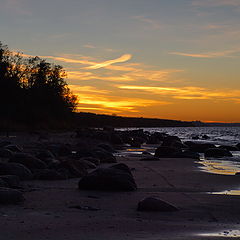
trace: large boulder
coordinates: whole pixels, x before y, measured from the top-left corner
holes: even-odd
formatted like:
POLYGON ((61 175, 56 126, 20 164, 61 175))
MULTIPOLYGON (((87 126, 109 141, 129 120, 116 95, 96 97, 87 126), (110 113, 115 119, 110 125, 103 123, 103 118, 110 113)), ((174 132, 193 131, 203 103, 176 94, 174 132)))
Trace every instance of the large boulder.
POLYGON ((231 152, 225 149, 217 148, 210 148, 206 150, 204 154, 205 157, 232 157, 232 156, 231 152))
POLYGON ((3 148, 10 150, 10 151, 18 153, 19 151, 19 153, 22 152, 22 148, 16 145, 11 144, 6 146, 3 148))
POLYGON ((100 165, 100 160, 98 158, 90 157, 83 157, 78 160, 83 161, 87 161, 92 163, 97 166, 98 165, 100 165))
POLYGON ((139 202, 137 210, 139 211, 143 211, 166 212, 171 212, 179 210, 174 206, 166 202, 154 197, 147 197, 139 202))
POLYGON ((174 157, 174 158, 179 156, 183 153, 182 152, 180 149, 172 147, 166 146, 162 146, 158 147, 155 151, 155 157, 162 158, 167 158, 174 157))
POLYGON ((53 159, 55 159, 55 155, 50 151, 48 150, 43 150, 39 151, 37 155, 36 156, 36 157, 46 163, 48 163, 53 159))
POLYGON ((5 148, 1 149, 0 150, 0 157, 5 158, 11 158, 13 156, 13 152, 7 149, 3 149, 5 148))
POLYGON ((32 172, 26 167, 24 165, 17 163, 0 163, 0 175, 14 175, 18 176, 21 180, 28 180, 33 178, 32 172))
POLYGON ((239 151, 238 147, 236 146, 222 145, 220 146, 219 147, 219 148, 228 150, 229 151, 239 151))
POLYGON ((108 152, 114 153, 115 151, 115 149, 110 145, 105 143, 101 143, 96 146, 99 148, 101 148, 108 152))
POLYGON ((191 151, 196 152, 203 153, 209 148, 215 148, 217 147, 213 144, 209 143, 197 143, 189 141, 185 142, 184 144, 188 146, 191 151))
POLYGON ((0 144, 0 148, 2 148, 6 146, 11 145, 11 142, 9 141, 1 141, 0 144))
POLYGON ((29 154, 23 153, 17 153, 13 155, 13 157, 8 161, 10 162, 19 163, 25 166, 30 169, 46 169, 47 167, 47 166, 44 162, 37 158, 29 154))
POLYGON ((14 175, 2 175, 1 177, 0 175, 0 179, 7 183, 8 187, 11 188, 19 188, 20 186, 20 178, 18 176, 14 175))
POLYGON ((34 178, 40 180, 62 180, 66 179, 66 176, 65 175, 60 173, 55 170, 51 169, 41 169, 37 171, 34 174, 34 178))
POLYGON ((93 149, 92 152, 92 157, 94 157, 100 159, 100 162, 103 163, 116 163, 116 157, 111 153, 106 151, 106 150, 99 148, 95 148, 97 149, 93 149))
POLYGON ((24 199, 23 194, 21 192, 14 189, 4 188, 0 188, 0 204, 16 204, 22 202, 24 199))
POLYGON ((117 164, 116 166, 112 166, 107 168, 99 168, 97 169, 80 179, 78 186, 79 186, 79 189, 90 190, 116 191, 133 191, 137 189, 137 187, 133 177, 129 168, 124 164, 117 164))
POLYGON ((177 143, 175 142, 181 143, 181 141, 179 137, 175 136, 168 136, 164 138, 161 146, 174 146, 172 145, 177 143))
POLYGON ((88 172, 87 173, 86 165, 84 164, 80 161, 72 159, 62 161, 59 165, 58 168, 65 168, 70 174, 69 178, 70 177, 81 177, 85 176, 88 172))

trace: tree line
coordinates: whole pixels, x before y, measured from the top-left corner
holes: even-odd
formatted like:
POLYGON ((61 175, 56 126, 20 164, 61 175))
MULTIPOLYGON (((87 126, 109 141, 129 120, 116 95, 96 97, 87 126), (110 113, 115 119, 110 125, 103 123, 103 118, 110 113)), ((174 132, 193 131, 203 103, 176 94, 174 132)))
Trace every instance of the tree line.
POLYGON ((37 124, 50 121, 60 121, 69 118, 76 108, 77 104, 77 97, 73 94, 71 92, 65 80, 66 76, 66 73, 62 66, 47 62, 46 60, 38 57, 23 57, 23 54, 14 52, 9 50, 8 46, 4 45, 0 42, 0 120, 19 122, 26 124, 37 124))

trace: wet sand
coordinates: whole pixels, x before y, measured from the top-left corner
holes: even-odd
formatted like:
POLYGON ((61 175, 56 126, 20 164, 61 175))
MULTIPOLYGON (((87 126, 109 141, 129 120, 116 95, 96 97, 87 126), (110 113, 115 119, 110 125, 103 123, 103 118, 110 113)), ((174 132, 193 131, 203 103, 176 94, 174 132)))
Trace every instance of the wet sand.
POLYGON ((135 192, 113 192, 81 191, 77 189, 78 179, 58 181, 32 181, 24 182, 26 191, 25 196, 26 200, 23 204, 15 206, 1 206, 0 214, 1 228, 1 239, 7 240, 12 239, 34 239, 43 240, 47 239, 70 240, 111 239, 115 240, 132 239, 219 239, 222 237, 199 236, 198 233, 219 232, 226 232, 222 234, 228 235, 227 231, 239 229, 240 225, 240 196, 236 196, 213 194, 209 194, 205 192, 216 192, 240 187, 240 176, 210 174, 199 170, 198 165, 193 159, 162 159, 156 162, 147 162, 139 161, 139 157, 119 157, 118 161, 125 163, 132 169, 139 190, 135 192), (140 212, 136 211, 138 201, 148 196, 154 196, 173 204, 179 208, 178 212, 163 213, 157 212, 140 212), (80 206, 85 209, 71 208, 74 206, 80 206))

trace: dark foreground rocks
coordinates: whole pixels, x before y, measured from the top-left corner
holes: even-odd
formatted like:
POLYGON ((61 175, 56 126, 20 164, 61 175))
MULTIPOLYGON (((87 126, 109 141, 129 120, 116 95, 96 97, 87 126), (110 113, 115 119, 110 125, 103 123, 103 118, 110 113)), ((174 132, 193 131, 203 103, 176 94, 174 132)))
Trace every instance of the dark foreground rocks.
POLYGON ((24 199, 23 194, 19 191, 14 189, 6 188, 0 188, 0 204, 16 204, 22 202, 24 199))
POLYGON ((204 154, 206 158, 207 157, 232 157, 232 156, 231 152, 225 149, 217 148, 210 148, 206 150, 204 154))
POLYGON ((21 180, 29 180, 33 178, 33 175, 31 171, 23 165, 19 163, 6 163, 0 162, 0 175, 14 175, 18 176, 21 180))
POLYGON ((110 167, 104 168, 99 168, 88 174, 82 178, 80 180, 78 185, 79 189, 90 190, 116 191, 133 191, 137 189, 137 186, 133 177, 130 170, 127 165, 123 164, 117 164, 110 167))
POLYGON ((154 197, 147 197, 139 202, 138 205, 137 210, 140 211, 148 211, 153 212, 151 211, 158 212, 171 212, 179 210, 174 206, 166 202, 154 197))

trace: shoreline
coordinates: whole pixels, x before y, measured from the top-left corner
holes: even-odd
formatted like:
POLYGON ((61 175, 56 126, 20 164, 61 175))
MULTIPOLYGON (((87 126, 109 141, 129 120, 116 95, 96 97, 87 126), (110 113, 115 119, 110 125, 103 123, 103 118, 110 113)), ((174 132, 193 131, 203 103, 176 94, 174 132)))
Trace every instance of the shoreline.
POLYGON ((93 239, 103 239, 107 236, 111 239, 200 239, 206 239, 206 236, 197 236, 197 233, 236 229, 240 221, 239 210, 240 198, 233 196, 206 194, 205 192, 215 192, 236 186, 236 176, 223 176, 201 172, 193 159, 162 159, 157 162, 141 162, 137 156, 129 159, 119 158, 118 162, 126 163, 131 168, 135 168, 133 174, 139 189, 135 192, 117 192, 81 191, 77 189, 78 179, 74 179, 58 181, 25 181, 24 185, 32 190, 25 193, 26 200, 22 205, 1 207, 1 216, 2 225, 1 229, 4 239, 65 239, 74 240, 79 238, 88 240, 93 239), (175 213, 144 213, 136 211, 138 201, 147 196, 156 196, 163 200, 176 205, 180 210, 175 213), (71 206, 80 204, 99 208, 99 211, 87 211, 69 208, 71 206))
MULTIPOLYGON (((131 154, 126 156, 126 151, 120 150, 117 156, 117 162, 126 164, 130 167, 138 188, 135 192, 111 192, 78 190, 79 177, 66 180, 50 181, 33 180, 29 181, 22 181, 25 201, 17 205, 1 205, 0 218, 2 223, 0 229, 4 240, 30 240, 34 239, 43 240, 47 239, 54 240, 76 240, 80 239, 87 240, 104 239, 119 240, 133 240, 138 239, 163 240, 167 239, 174 240, 188 240, 217 239, 239 233, 232 231, 239 229, 240 219, 240 196, 223 194, 217 194, 218 192, 240 188, 240 176, 213 174, 200 170, 198 160, 187 158, 162 158, 158 161, 140 161, 144 154, 131 154), (137 203, 145 198, 151 196, 157 197, 177 207, 180 211, 174 212, 137 212, 137 203), (217 232, 216 236, 200 235, 217 232), (76 206, 82 207, 80 210, 76 206)), ((15 144, 22 143, 28 152, 33 152, 36 146, 32 144, 37 141, 36 135, 31 138, 21 136, 16 139, 15 144)), ((70 139, 71 133, 64 133, 60 138, 52 138, 52 141, 70 143, 76 139, 70 139)), ((107 166, 112 164, 103 163, 107 166)))

